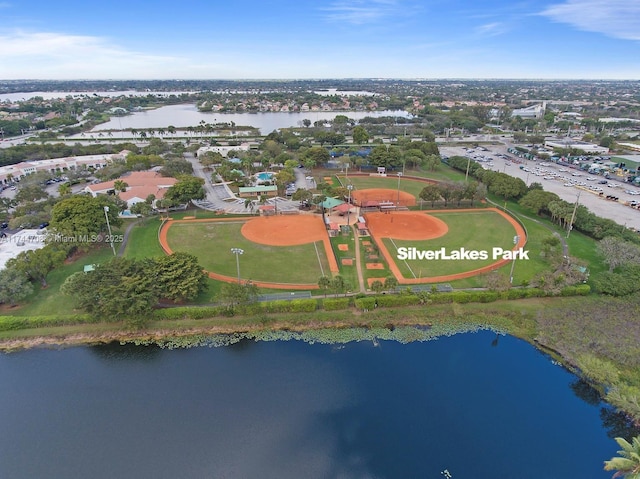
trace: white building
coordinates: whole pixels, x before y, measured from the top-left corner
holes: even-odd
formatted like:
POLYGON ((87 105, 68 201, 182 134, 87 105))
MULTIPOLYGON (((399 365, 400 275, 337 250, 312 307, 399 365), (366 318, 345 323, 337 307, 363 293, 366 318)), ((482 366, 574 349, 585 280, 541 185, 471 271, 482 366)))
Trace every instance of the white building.
POLYGON ((605 154, 609 152, 609 148, 586 142, 570 138, 559 138, 546 140, 544 146, 551 149, 557 148, 564 149, 575 149, 584 151, 586 153, 601 154, 605 154))
POLYGON ((543 102, 542 104, 538 104, 523 108, 518 109, 514 109, 511 116, 514 118, 519 116, 523 119, 538 119, 543 117, 545 112, 546 104, 543 102))
POLYGON ((18 180, 27 175, 35 173, 39 171, 45 171, 54 175, 58 175, 70 170, 91 168, 96 169, 102 168, 116 159, 125 159, 129 151, 125 150, 116 154, 91 155, 32 161, 27 161, 12 165, 8 165, 0 167, 0 184, 7 184, 14 180, 18 180))

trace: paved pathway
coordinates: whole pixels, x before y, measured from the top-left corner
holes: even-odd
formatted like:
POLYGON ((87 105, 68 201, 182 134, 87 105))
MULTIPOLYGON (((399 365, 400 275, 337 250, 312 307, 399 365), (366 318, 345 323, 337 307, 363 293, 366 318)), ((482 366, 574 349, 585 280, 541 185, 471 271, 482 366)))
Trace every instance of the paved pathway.
POLYGON ((362 268, 360 250, 360 243, 358 234, 357 229, 355 225, 350 225, 353 232, 355 241, 355 245, 356 265, 359 284, 359 292, 366 293, 362 268))

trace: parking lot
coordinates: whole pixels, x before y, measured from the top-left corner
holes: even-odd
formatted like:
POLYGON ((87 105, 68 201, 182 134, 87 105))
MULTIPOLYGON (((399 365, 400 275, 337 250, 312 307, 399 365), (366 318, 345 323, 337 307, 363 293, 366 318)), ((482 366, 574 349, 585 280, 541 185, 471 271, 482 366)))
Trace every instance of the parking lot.
POLYGON ((579 203, 585 206, 596 215, 613 220, 620 224, 640 231, 640 211, 625 204, 640 200, 640 188, 631 185, 618 177, 608 179, 606 184, 598 182, 605 181, 602 176, 591 174, 561 166, 551 162, 538 162, 521 158, 515 159, 513 155, 507 151, 508 145, 485 145, 486 152, 475 148, 471 150, 466 150, 462 147, 440 146, 440 154, 448 156, 468 156, 472 154, 483 156, 481 164, 486 168, 506 173, 512 176, 520 178, 529 185, 534 182, 541 183, 546 191, 551 191, 564 200, 573 203, 579 198, 579 203), (608 196, 618 197, 617 201, 605 198, 608 196), (507 160, 498 154, 505 155, 512 160, 507 160))

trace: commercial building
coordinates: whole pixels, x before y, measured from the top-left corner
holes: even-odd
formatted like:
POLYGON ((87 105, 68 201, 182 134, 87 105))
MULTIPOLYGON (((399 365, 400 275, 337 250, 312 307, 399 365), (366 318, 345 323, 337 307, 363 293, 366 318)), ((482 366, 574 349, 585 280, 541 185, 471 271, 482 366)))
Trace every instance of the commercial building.
POLYGON ((124 160, 130 151, 124 150, 119 153, 115 154, 90 155, 31 161, 27 161, 12 165, 9 165, 0 167, 0 184, 7 184, 20 179, 26 176, 40 171, 44 171, 54 175, 58 175, 62 174, 66 171, 80 169, 100 169, 116 159, 124 160))
POLYGON ((559 138, 555 139, 545 140, 544 147, 552 149, 556 148, 563 149, 572 149, 581 150, 586 153, 599 154, 605 154, 609 152, 609 148, 586 142, 570 138, 559 138))

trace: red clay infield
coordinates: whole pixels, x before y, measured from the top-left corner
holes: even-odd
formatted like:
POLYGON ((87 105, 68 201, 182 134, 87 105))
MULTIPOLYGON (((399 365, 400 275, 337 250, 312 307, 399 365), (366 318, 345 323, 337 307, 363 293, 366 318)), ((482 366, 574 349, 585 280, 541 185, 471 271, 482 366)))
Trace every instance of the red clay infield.
MULTIPOLYGON (((352 192, 352 197, 357 205, 361 205, 366 201, 375 201, 379 202, 386 201, 391 202, 395 205, 398 200, 398 191, 391 189, 364 189, 362 190, 356 190, 352 192)), ((399 193, 399 201, 401 206, 416 206, 416 200, 414 196, 401 190, 399 193)))
POLYGON ((369 213, 365 214, 366 221, 371 234, 375 237, 385 237, 402 240, 425 240, 437 238, 444 235, 448 232, 448 227, 445 222, 437 218, 423 213, 413 212, 394 211, 389 213, 369 213))
POLYGON ((253 242, 273 246, 288 246, 305 244, 323 240, 327 237, 327 233, 320 217, 307 215, 294 215, 290 216, 278 216, 254 218, 246 222, 241 228, 241 232, 244 237, 253 242))

